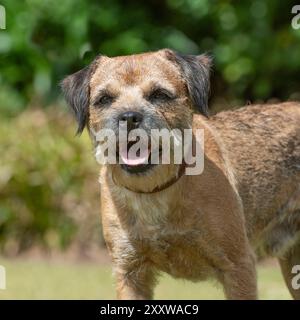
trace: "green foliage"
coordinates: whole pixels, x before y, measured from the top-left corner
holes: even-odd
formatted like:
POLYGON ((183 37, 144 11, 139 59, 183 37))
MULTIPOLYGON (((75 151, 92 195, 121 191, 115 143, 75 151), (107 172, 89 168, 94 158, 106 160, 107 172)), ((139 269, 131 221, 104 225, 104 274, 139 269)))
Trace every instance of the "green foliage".
POLYGON ((286 99, 299 91, 300 45, 300 30, 292 30, 291 23, 292 16, 291 11, 294 1, 266 0, 245 1, 171 0, 164 1, 152 0, 147 1, 133 0, 126 1, 116 0, 66 0, 62 1, 48 0, 43 1, 33 0, 22 1, 16 0, 6 0, 1 2, 7 9, 7 31, 0 30, 0 106, 4 114, 15 114, 29 102, 33 103, 42 102, 46 104, 58 97, 57 83, 67 74, 77 70, 90 61, 91 57, 99 53, 110 55, 128 54, 165 47, 169 47, 187 53, 210 52, 215 58, 214 94, 221 96, 233 96, 247 100, 264 99, 272 97, 286 99))
POLYGON ((90 241, 100 241, 98 211, 99 213, 99 189, 97 181, 96 163, 93 158, 91 144, 87 135, 83 135, 80 139, 74 137, 74 126, 70 124, 70 119, 60 112, 54 111, 45 113, 37 110, 23 112, 19 117, 9 121, 1 121, 0 128, 0 251, 9 252, 17 252, 30 247, 34 244, 39 244, 45 247, 56 248, 65 248, 76 236, 78 241, 86 244, 90 241))

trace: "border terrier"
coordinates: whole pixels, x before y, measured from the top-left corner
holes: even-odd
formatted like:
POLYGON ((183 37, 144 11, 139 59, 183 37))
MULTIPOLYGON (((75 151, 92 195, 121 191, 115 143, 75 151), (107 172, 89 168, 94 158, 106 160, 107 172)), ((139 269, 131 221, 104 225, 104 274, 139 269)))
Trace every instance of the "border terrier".
POLYGON ((100 167, 101 203, 101 213, 104 237, 111 256, 116 279, 117 295, 118 299, 152 299, 158 273, 165 272, 176 278, 183 278, 193 281, 214 278, 222 284, 227 299, 257 299, 256 256, 268 255, 278 258, 286 284, 292 296, 300 300, 300 291, 292 287, 293 275, 291 271, 294 265, 300 264, 300 103, 290 102, 268 105, 250 105, 237 110, 221 112, 213 116, 208 115, 211 58, 206 55, 184 55, 168 49, 158 51, 127 56, 109 57, 100 55, 87 67, 65 78, 61 84, 66 100, 73 110, 78 122, 78 134, 87 128, 93 142, 97 147, 94 132, 108 128, 117 133, 119 121, 126 121, 130 129, 141 128, 147 131, 154 128, 204 130, 204 171, 198 175, 185 175, 183 164, 133 164, 129 161, 124 164, 106 164, 100 167))

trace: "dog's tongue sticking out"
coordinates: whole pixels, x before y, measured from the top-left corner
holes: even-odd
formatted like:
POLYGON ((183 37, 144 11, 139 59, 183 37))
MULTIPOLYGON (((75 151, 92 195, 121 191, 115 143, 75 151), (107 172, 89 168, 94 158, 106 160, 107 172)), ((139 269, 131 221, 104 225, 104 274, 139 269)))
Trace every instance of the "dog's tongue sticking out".
POLYGON ((127 149, 128 148, 121 148, 119 152, 119 154, 121 158, 123 163, 129 166, 136 166, 149 163, 148 162, 148 160, 150 152, 149 149, 145 148, 141 148, 139 154, 139 155, 129 149, 129 153, 127 149))

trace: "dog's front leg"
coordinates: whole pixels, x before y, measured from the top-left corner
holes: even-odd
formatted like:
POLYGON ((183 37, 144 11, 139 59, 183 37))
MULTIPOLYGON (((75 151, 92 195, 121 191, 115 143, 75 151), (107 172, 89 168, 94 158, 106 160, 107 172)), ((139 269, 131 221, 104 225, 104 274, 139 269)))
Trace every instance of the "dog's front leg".
POLYGON ((251 253, 247 253, 237 261, 232 263, 230 268, 224 273, 222 281, 226 298, 232 300, 252 300, 257 299, 257 284, 255 263, 255 259, 251 253))
POLYGON ((153 292, 156 281, 156 274, 153 267, 145 258, 141 252, 137 252, 136 248, 132 244, 129 240, 126 235, 122 233, 120 228, 117 232, 110 233, 105 231, 104 235, 109 252, 112 259, 114 273, 116 282, 117 296, 118 299, 127 300, 144 300, 153 298, 153 292))
POLYGON ((117 269, 115 272, 116 277, 117 293, 117 299, 136 300, 144 300, 153 298, 153 293, 155 282, 155 276, 152 268, 145 264, 143 265, 136 266, 133 268, 117 269))

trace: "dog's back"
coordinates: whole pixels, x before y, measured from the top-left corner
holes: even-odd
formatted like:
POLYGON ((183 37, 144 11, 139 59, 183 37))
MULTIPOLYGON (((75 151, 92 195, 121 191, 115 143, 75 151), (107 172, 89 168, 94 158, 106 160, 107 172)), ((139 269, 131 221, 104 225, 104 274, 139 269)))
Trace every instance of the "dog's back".
POLYGON ((300 229, 300 103, 290 102, 273 105, 252 105, 233 111, 222 112, 213 117, 210 123, 216 128, 233 169, 233 173, 236 177, 238 191, 242 199, 250 238, 258 244, 263 244, 263 249, 276 256, 286 250, 287 243, 291 242, 291 238, 295 238, 300 229))

